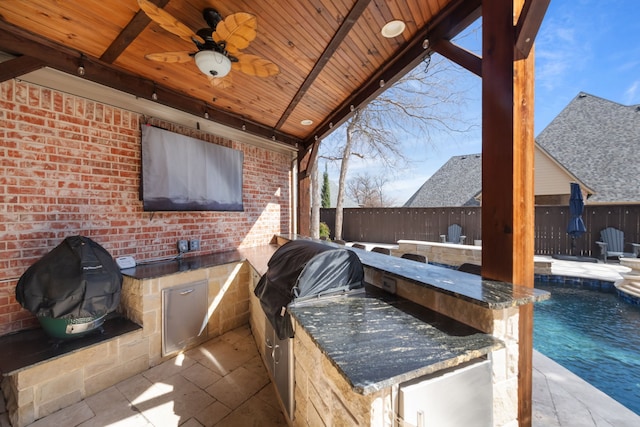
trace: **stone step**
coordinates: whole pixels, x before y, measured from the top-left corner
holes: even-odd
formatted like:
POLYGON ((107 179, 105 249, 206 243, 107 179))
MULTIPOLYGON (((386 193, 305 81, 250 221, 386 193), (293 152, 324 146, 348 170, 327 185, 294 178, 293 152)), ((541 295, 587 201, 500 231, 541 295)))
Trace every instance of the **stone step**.
POLYGON ((626 282, 618 286, 618 290, 627 294, 640 298, 640 284, 639 284, 635 282, 626 282))
POLYGON ((623 287, 627 288, 640 290, 640 280, 635 280, 631 281, 629 280, 625 280, 621 283, 620 283, 619 287, 623 287))

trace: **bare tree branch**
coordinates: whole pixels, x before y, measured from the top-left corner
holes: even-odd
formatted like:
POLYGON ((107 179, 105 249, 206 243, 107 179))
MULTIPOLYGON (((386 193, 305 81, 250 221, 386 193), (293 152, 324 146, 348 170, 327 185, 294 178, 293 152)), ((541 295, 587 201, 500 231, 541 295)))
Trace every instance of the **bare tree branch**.
MULTIPOLYGON (((467 94, 463 88, 456 85, 456 73, 465 71, 456 68, 448 61, 438 55, 434 61, 429 57, 365 107, 355 111, 352 117, 320 145, 323 151, 321 157, 333 162, 340 162, 340 170, 336 210, 335 235, 337 239, 342 239, 342 212, 349 161, 349 157, 356 156, 362 159, 374 159, 388 173, 406 167, 411 161, 403 151, 403 142, 412 137, 421 139, 425 144, 431 144, 431 132, 463 133, 475 127, 466 123, 460 111, 462 106, 468 101, 467 94)), ((358 197, 352 197, 360 203, 358 188, 352 188, 358 197)), ((382 193, 380 184, 380 194, 378 203, 382 203, 382 193)))
POLYGON ((383 187, 388 181, 386 177, 382 175, 372 176, 367 173, 357 175, 353 178, 348 180, 346 184, 346 192, 347 196, 358 203, 359 207, 387 207, 392 206, 395 201, 384 194, 383 187))

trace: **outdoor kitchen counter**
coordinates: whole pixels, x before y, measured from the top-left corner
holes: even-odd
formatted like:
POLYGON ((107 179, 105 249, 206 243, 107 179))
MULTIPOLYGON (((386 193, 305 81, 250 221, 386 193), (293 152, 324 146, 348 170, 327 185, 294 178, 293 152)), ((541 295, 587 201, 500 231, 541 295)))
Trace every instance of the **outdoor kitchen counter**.
MULTIPOLYGON (((548 292, 504 282, 484 279, 479 276, 451 269, 414 261, 392 256, 350 247, 320 240, 315 240, 337 247, 350 249, 358 255, 363 266, 372 268, 392 277, 400 278, 419 286, 490 309, 502 309, 524 305, 547 299, 551 296, 548 292)), ((280 235, 280 239, 286 240, 309 239, 309 238, 296 235, 280 235)))
POLYGON ((503 343, 496 338, 414 303, 391 295, 367 284, 365 292, 329 298, 323 298, 290 305, 289 312, 351 386, 354 392, 365 395, 400 383, 458 365, 477 358, 503 347, 503 343))
POLYGON ((172 259, 173 260, 167 260, 137 264, 135 267, 121 270, 122 274, 140 280, 156 278, 165 276, 181 272, 213 267, 231 263, 244 261, 245 259, 236 249, 232 251, 172 259))
MULTIPOLYGON (((548 292, 503 282, 484 279, 480 276, 455 270, 324 241, 328 245, 353 251, 363 263, 367 293, 295 303, 288 307, 294 326, 295 391, 296 416, 308 422, 320 413, 309 415, 311 408, 323 407, 322 418, 342 422, 342 410, 333 408, 346 408, 363 425, 385 425, 386 408, 391 408, 391 416, 400 416, 400 403, 395 394, 416 384, 439 384, 446 374, 480 366, 485 358, 490 362, 489 384, 472 392, 492 396, 489 411, 493 413, 493 425, 516 425, 518 414, 517 396, 519 349, 519 307, 549 298, 548 292), (313 384, 321 384, 332 391, 320 393, 313 384), (387 293, 384 289, 394 291, 395 295, 387 293)), ((291 240, 310 239, 295 235, 278 235, 276 239, 280 246, 291 240)), ((470 385, 458 385, 462 394, 470 385)))
POLYGON ((156 278, 182 272, 195 270, 239 262, 248 261, 259 274, 264 274, 267 269, 268 260, 278 247, 274 245, 263 245, 256 247, 228 251, 217 253, 202 255, 145 263, 140 263, 133 268, 123 269, 121 274, 140 280, 156 278))

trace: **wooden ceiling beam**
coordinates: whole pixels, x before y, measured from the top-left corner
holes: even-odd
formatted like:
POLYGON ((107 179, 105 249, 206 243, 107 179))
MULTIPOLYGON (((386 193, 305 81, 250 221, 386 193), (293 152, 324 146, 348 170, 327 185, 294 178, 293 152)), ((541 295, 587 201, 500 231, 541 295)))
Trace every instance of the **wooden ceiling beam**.
MULTIPOLYGON (((99 60, 109 63, 113 63, 120 55, 138 36, 147 26, 152 20, 140 9, 136 14, 101 56, 99 60)), ((170 0, 156 0, 152 2, 162 9, 170 0)))
POLYGON ((350 31, 371 2, 371 0, 358 0, 352 8, 327 46, 314 65, 312 69, 275 126, 277 130, 283 126, 298 104, 302 100, 313 83, 319 75, 347 36, 350 31))
POLYGON ((363 106, 383 92, 385 87, 394 83, 426 57, 432 53, 431 44, 436 44, 442 40, 449 40, 471 24, 482 15, 482 0, 459 0, 452 2, 428 25, 418 31, 412 42, 407 44, 393 59, 382 67, 371 79, 344 102, 322 123, 318 127, 312 136, 303 141, 306 148, 314 143, 316 139, 322 139, 331 133, 333 129, 346 121, 352 114, 354 110, 363 106))
POLYGON ((310 171, 312 166, 314 165, 318 156, 319 150, 320 142, 319 140, 306 149, 309 153, 309 156, 299 154, 299 158, 306 158, 306 162, 303 161, 299 162, 299 171, 298 176, 300 180, 311 176, 311 172, 310 171))
POLYGON ((451 40, 466 28, 482 16, 482 0, 460 0, 456 1, 452 1, 436 18, 430 25, 429 35, 429 39, 434 41, 441 40, 451 40))
POLYGON ((455 63, 482 78, 482 58, 471 52, 459 46, 448 40, 442 40, 432 47, 433 50, 455 63))
POLYGON ((516 50, 519 59, 527 58, 534 44, 534 42, 551 0, 525 0, 516 27, 516 50))
POLYGON ((0 63, 0 82, 12 79, 44 67, 45 63, 39 59, 29 56, 23 55, 0 63))
MULTIPOLYGON (((157 84, 147 79, 140 77, 117 68, 100 60, 31 34, 19 28, 0 20, 0 50, 11 54, 28 56, 40 61, 45 65, 74 76, 81 61, 86 71, 83 78, 141 98, 149 98, 155 89, 159 99, 159 103, 178 110, 197 116, 203 116, 205 104, 201 101, 157 84)), ((208 106, 209 120, 271 140, 277 141, 295 147, 302 140, 263 125, 250 121, 243 117, 208 106)))

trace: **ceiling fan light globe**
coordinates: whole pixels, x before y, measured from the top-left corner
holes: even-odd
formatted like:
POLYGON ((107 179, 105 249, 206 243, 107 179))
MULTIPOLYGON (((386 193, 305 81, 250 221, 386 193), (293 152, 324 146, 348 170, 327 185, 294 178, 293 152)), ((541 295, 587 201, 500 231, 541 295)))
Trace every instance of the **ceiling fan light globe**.
POLYGON ((231 68, 231 62, 228 57, 218 52, 210 50, 206 50, 196 53, 194 58, 196 64, 200 71, 208 76, 212 76, 220 78, 226 76, 229 72, 231 68))

